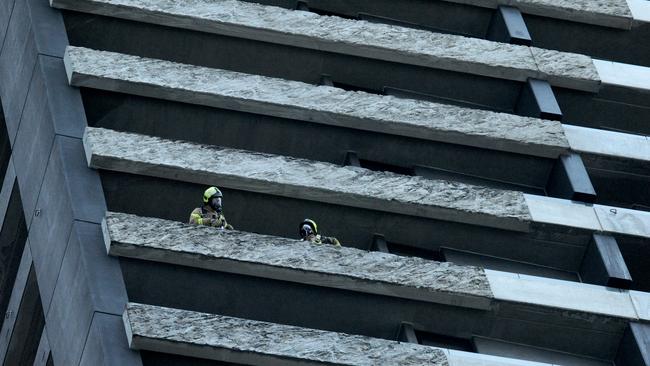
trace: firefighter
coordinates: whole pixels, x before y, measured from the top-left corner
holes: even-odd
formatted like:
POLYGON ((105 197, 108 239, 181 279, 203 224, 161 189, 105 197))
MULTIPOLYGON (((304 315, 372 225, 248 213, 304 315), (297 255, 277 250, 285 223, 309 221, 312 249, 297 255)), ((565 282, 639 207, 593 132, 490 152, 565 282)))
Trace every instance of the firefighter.
POLYGON ((228 224, 224 215, 223 212, 222 200, 223 196, 220 190, 216 187, 210 187, 203 193, 203 206, 194 209, 191 213, 189 221, 190 224, 205 225, 215 227, 222 229, 232 230, 233 229, 232 225, 228 224))
POLYGON ((340 247, 341 245, 337 238, 333 237, 328 237, 318 234, 318 231, 316 222, 310 219, 304 219, 300 224, 298 228, 299 234, 302 241, 309 241, 316 244, 331 244, 340 247))

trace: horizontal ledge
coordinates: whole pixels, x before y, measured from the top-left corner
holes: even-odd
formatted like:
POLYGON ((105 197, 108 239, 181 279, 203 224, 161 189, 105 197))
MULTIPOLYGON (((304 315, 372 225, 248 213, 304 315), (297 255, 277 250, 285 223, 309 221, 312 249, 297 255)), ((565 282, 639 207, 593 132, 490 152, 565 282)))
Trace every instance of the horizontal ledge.
POLYGON ((216 184, 228 188, 286 197, 401 214, 446 221, 458 222, 524 232, 528 232, 530 216, 521 192, 495 189, 466 184, 384 172, 276 155, 202 145, 98 128, 87 128, 84 137, 84 146, 90 167, 209 185, 216 184))
POLYGON ((246 364, 254 364, 276 366, 283 365, 344 365, 349 366, 360 365, 426 365, 437 366, 479 364, 483 366, 552 366, 548 364, 476 354, 409 343, 258 321, 128 302, 123 318, 129 344, 132 349, 144 350, 246 364))
POLYGON ((304 241, 237 231, 225 231, 209 227, 192 225, 161 219, 140 217, 128 214, 109 212, 102 225, 109 255, 167 263, 210 270, 319 286, 477 309, 488 310, 491 306, 491 294, 484 270, 479 268, 431 261, 415 257, 405 257, 384 253, 367 251, 354 248, 314 244, 304 241))
POLYGON ((500 5, 507 5, 516 7, 523 13, 551 18, 561 19, 575 22, 629 30, 632 26, 632 18, 634 13, 628 3, 641 0, 613 0, 605 2, 599 2, 591 0, 570 0, 566 1, 548 0, 443 0, 449 2, 491 8, 495 8, 500 5))
POLYGON ((354 92, 332 87, 318 86, 299 82, 190 65, 75 47, 68 47, 64 60, 71 85, 133 94, 162 99, 273 116, 315 123, 476 147, 551 158, 555 158, 569 149, 562 127, 559 122, 409 99, 405 99, 362 92, 354 92))
MULTIPOLYGON (((639 320, 643 315, 638 313, 630 291, 600 286, 525 275, 502 272, 486 269, 485 271, 495 300, 501 302, 526 304, 532 307, 542 307, 554 309, 558 311, 574 311, 632 320, 639 320)), ((645 293, 644 300, 649 302, 650 294, 645 293)))
POLYGON ((238 1, 218 2, 206 0, 197 0, 190 5, 169 0, 153 2, 142 0, 51 0, 54 7, 156 24, 254 40, 420 66, 480 75, 502 79, 524 81, 529 78, 548 79, 553 85, 593 92, 599 91, 600 80, 589 56, 549 50, 544 50, 542 55, 533 48, 453 35, 356 20, 345 19, 334 16, 321 16, 313 13, 238 1))
POLYGON ((537 223, 565 226, 600 232, 604 232, 646 238, 650 238, 650 212, 593 204, 595 205, 581 203, 568 200, 549 197, 524 194, 525 200, 531 216, 531 221, 537 223))
POLYGON ((594 59, 593 61, 600 77, 603 85, 609 85, 631 89, 648 94, 650 94, 650 67, 594 59))
POLYGON ((500 306, 516 303, 546 312, 550 310, 564 318, 567 311, 633 320, 648 320, 648 312, 644 308, 650 301, 650 294, 579 283, 484 269, 432 261, 420 258, 398 256, 386 253, 365 251, 344 246, 317 245, 290 239, 237 231, 227 231, 153 218, 145 218, 127 214, 109 212, 103 224, 106 245, 111 255, 172 264, 304 284, 448 305, 460 308, 485 310, 498 315, 500 306))
POLYGON ((634 25, 648 23, 650 23, 650 3, 646 0, 627 0, 629 6, 635 23, 634 25))
POLYGON ((572 150, 580 154, 587 168, 599 174, 618 174, 619 178, 628 180, 641 178, 650 174, 650 138, 646 136, 570 125, 562 125, 572 150))
POLYGON ((586 154, 614 158, 622 160, 635 160, 641 162, 650 163, 650 139, 645 136, 604 130, 564 124, 563 127, 570 146, 573 151, 586 154))

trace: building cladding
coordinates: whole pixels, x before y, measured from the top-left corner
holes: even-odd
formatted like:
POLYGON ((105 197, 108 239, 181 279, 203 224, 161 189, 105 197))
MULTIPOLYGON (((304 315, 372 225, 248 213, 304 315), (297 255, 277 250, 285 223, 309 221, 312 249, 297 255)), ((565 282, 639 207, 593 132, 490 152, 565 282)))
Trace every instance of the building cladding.
POLYGON ((0 5, 0 117, 0 305, 0 357, 5 365, 514 365, 623 366, 650 365, 650 42, 650 2, 643 0, 308 0, 1 0, 0 5), (225 213, 234 231, 186 224, 206 188, 214 184, 223 191, 225 213), (297 241, 297 224, 306 217, 316 220, 323 235, 337 236, 343 247, 297 241))

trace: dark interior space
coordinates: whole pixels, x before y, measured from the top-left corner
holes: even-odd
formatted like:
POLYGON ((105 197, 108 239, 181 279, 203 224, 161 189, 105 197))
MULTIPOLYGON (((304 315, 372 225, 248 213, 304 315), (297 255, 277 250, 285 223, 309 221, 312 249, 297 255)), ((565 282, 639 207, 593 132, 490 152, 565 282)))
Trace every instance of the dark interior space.
POLYGON ((18 312, 16 321, 6 355, 4 361, 4 365, 32 365, 36 356, 40 340, 45 324, 45 319, 35 272, 33 266, 31 266, 25 289, 18 312))
MULTIPOLYGON (((366 249, 370 247, 375 233, 385 235, 386 241, 429 251, 436 250, 443 246, 501 257, 566 270, 575 270, 580 264, 591 235, 574 229, 569 233, 552 232, 524 233, 465 224, 427 219, 418 217, 358 208, 223 188, 224 200, 224 211, 229 223, 239 230, 292 238, 296 238, 295 226, 306 217, 312 218, 318 223, 320 232, 324 235, 337 237, 343 245, 366 249)), ((148 217, 156 217, 188 223, 190 211, 201 204, 201 198, 206 186, 164 179, 105 171, 100 171, 108 208, 112 211, 130 213, 148 217), (149 199, 151 191, 157 192, 156 197, 165 197, 165 204, 162 208, 158 199, 149 199)))
POLYGON ((70 43, 74 45, 183 63, 299 81, 316 85, 320 83, 322 74, 329 75, 334 84, 345 84, 349 89, 383 91, 385 87, 396 88, 461 102, 468 102, 486 106, 498 111, 513 110, 524 83, 520 82, 372 59, 217 35, 181 29, 71 12, 63 12, 70 43))
MULTIPOLYGON (((193 142, 296 157, 339 164, 343 163, 347 151, 354 151, 361 161, 361 166, 373 170, 391 171, 401 174, 411 174, 414 166, 430 167, 453 174, 476 177, 470 183, 480 184, 497 188, 515 188, 537 193, 545 186, 554 163, 553 159, 394 135, 236 111, 90 89, 81 88, 88 122, 90 126, 193 142)), ((447 175, 440 179, 450 179, 447 175)))
POLYGON ((4 178, 6 173, 9 162, 11 155, 11 146, 9 137, 8 132, 4 118, 4 114, 0 102, 0 177, 4 178))
MULTIPOLYGON (((0 314, 5 314, 9 302, 28 234, 23 212, 23 208, 17 181, 15 181, 13 185, 11 194, 6 214, 0 232, 0 314)), ((4 316, 1 321, 4 321, 4 316)))
POLYGON ((140 355, 142 359, 143 366, 243 366, 242 364, 238 364, 212 360, 181 356, 179 355, 141 350, 140 355))

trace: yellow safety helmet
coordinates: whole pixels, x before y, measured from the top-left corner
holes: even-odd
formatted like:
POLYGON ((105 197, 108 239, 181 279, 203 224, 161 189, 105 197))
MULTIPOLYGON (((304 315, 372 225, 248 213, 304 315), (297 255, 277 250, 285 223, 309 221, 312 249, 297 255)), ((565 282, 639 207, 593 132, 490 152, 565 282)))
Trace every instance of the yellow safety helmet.
POLYGON ((303 226, 306 225, 310 226, 312 231, 314 234, 318 234, 318 231, 316 222, 310 219, 305 219, 299 224, 298 231, 299 235, 304 238, 303 231, 303 226))
POLYGON ((213 186, 205 190, 203 197, 203 201, 204 203, 208 203, 211 198, 216 195, 216 197, 223 197, 222 193, 221 192, 218 188, 213 186))

